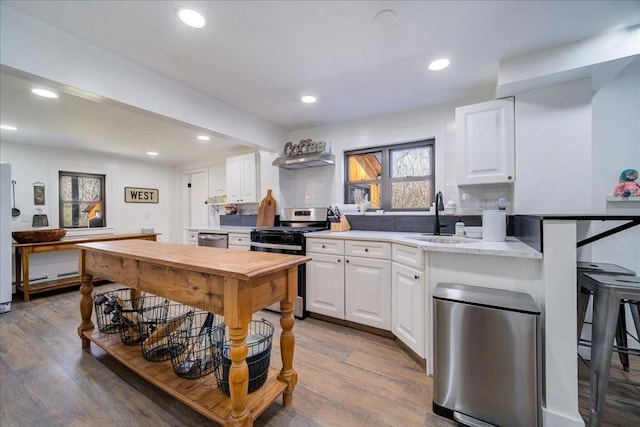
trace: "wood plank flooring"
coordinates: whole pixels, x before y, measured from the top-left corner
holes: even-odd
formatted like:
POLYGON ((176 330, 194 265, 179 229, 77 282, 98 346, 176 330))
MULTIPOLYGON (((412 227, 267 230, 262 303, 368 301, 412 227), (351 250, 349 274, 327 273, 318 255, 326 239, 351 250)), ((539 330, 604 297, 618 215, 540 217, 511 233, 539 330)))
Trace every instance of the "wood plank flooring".
MULTIPOLYGON (((213 425, 210 421, 140 378, 93 344, 90 351, 82 351, 76 329, 79 323, 79 294, 76 289, 41 295, 26 304, 14 297, 11 312, 0 315, 0 427, 25 426, 198 426, 213 425)), ((295 322, 296 348, 294 364, 300 376, 291 407, 283 408, 279 398, 255 423, 259 426, 454 426, 452 422, 431 413, 432 381, 420 366, 401 350, 394 340, 314 319, 295 322)), ((605 420, 607 426, 640 426, 640 387, 613 380, 608 396, 605 420)), ((588 369, 580 362, 580 409, 585 418, 588 413, 588 369)), ((632 373, 624 373, 615 358, 612 370, 615 376, 640 383, 640 358, 631 358, 632 373)), ((280 368, 279 334, 274 339, 272 367, 280 368)), ((277 324, 279 315, 269 312, 259 312, 257 318, 264 317, 277 324)), ((95 287, 100 292, 118 288, 114 283, 95 287)))

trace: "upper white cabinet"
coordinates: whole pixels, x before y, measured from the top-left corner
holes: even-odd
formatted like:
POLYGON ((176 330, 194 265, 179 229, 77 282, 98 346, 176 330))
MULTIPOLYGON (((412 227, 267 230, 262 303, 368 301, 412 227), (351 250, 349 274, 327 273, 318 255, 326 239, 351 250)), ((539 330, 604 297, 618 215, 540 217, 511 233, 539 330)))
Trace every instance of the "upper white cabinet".
POLYGON ((514 134, 514 98, 508 98, 455 108, 456 129, 457 185, 508 183, 515 183, 514 134))
POLYGON ((248 154, 226 158, 227 203, 258 203, 257 176, 257 163, 256 153, 248 154))

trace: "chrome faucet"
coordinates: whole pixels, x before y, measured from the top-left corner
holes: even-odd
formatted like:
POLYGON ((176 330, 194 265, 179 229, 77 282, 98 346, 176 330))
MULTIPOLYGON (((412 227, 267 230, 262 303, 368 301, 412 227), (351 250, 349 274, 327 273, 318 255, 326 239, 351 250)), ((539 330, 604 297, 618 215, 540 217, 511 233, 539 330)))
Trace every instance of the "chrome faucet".
POLYGON ((439 214, 440 206, 443 206, 443 196, 441 191, 439 191, 436 196, 435 205, 435 214, 434 229, 433 234, 436 235, 440 235, 440 228, 445 226, 447 225, 441 225, 439 219, 439 214))

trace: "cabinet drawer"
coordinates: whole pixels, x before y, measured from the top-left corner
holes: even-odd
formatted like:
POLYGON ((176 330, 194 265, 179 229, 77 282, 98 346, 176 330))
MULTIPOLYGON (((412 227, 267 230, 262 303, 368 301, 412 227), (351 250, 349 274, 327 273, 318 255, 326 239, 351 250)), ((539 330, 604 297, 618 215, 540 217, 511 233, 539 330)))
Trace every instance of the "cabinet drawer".
POLYGON ((331 239, 311 238, 306 238, 306 251, 309 252, 333 254, 341 255, 344 254, 344 240, 331 239))
POLYGON ((228 242, 229 246, 233 245, 240 246, 249 246, 250 244, 250 235, 248 234, 229 233, 228 236, 228 242))
POLYGON ((420 248, 415 247, 406 245, 398 244, 392 244, 392 260, 401 264, 418 269, 419 270, 424 270, 425 258, 424 251, 420 248))
POLYGON ((391 258, 391 244, 386 242, 365 241, 351 240, 345 240, 345 255, 354 256, 374 258, 389 259, 391 258))

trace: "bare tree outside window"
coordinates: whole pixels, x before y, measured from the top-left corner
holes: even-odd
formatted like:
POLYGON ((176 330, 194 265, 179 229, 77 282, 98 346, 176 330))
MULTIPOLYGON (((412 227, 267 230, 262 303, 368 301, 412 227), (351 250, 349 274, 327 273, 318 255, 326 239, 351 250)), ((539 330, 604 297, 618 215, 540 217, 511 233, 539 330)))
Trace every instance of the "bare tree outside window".
POLYGON ((105 183, 106 179, 105 175, 69 172, 59 171, 59 189, 60 207, 59 220, 60 228, 106 227, 106 213, 104 196, 105 194, 105 183))
POLYGON ((427 210, 432 203, 435 186, 434 159, 434 140, 429 140, 410 143, 393 145, 347 152, 345 154, 346 175, 345 190, 345 203, 354 203, 358 204, 363 201, 370 201, 372 209, 397 210, 427 210))

